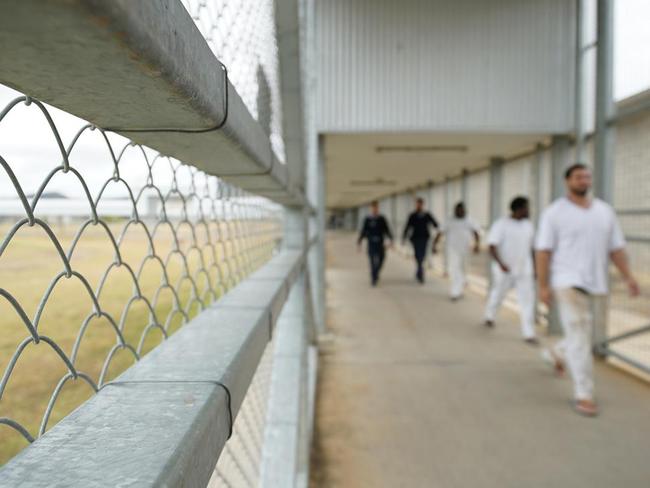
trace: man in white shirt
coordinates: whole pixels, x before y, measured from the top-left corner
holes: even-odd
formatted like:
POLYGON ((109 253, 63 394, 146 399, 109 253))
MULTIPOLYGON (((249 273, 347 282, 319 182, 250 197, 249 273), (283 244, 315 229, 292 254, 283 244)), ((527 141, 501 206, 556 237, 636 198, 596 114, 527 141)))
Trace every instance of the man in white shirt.
POLYGON ((543 212, 536 241, 536 261, 540 299, 549 306, 553 300, 556 304, 565 339, 550 351, 556 364, 556 369, 561 370, 565 358, 574 384, 575 408, 578 413, 590 416, 596 415, 598 411, 594 398, 593 363, 591 345, 594 328, 604 330, 608 289, 608 263, 610 258, 627 284, 630 296, 639 295, 639 288, 629 269, 625 247, 625 241, 613 209, 606 203, 598 199, 589 197, 592 180, 591 170, 583 164, 574 164, 565 171, 567 195, 555 201, 543 212))
POLYGON ((474 238, 474 244, 473 248, 475 253, 479 253, 480 239, 477 226, 467 217, 465 207, 463 202, 459 202, 454 209, 454 217, 448 220, 434 239, 432 252, 437 254, 437 246, 439 241, 443 234, 446 236, 446 253, 450 278, 450 297, 452 301, 459 299, 463 294, 464 288, 466 283, 465 272, 465 262, 470 250, 472 238, 474 238))
POLYGON ((485 326, 493 327, 498 309, 509 290, 515 286, 517 292, 520 310, 521 322, 521 331, 525 341, 536 346, 538 342, 535 335, 535 296, 533 254, 534 228, 529 219, 529 208, 528 199, 524 197, 517 197, 510 203, 511 215, 497 220, 491 227, 488 238, 489 250, 492 259, 492 285, 485 312, 485 326))

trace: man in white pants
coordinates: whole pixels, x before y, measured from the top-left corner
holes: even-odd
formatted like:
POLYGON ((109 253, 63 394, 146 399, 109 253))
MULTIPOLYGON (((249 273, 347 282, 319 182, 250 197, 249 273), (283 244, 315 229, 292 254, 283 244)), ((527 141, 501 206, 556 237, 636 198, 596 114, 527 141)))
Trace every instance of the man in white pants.
POLYGON ((450 278, 450 297, 452 301, 459 299, 463 294, 464 288, 466 283, 465 272, 465 262, 470 250, 472 235, 474 238, 474 252, 478 254, 480 246, 480 239, 477 226, 467 217, 465 207, 463 202, 459 202, 454 209, 454 217, 448 220, 443 226, 441 230, 436 236, 433 243, 432 252, 437 254, 437 245, 443 234, 446 235, 446 253, 450 278))
POLYGON ((533 256, 534 228, 529 219, 529 205, 526 197, 517 197, 510 203, 511 215, 497 220, 491 227, 488 238, 489 252, 493 259, 492 266, 492 285, 485 312, 485 325, 493 328, 498 309, 509 290, 515 286, 517 292, 520 310, 522 335, 527 343, 534 345, 538 343, 535 333, 535 297, 533 256))
MULTIPOLYGON (((550 351, 557 370, 562 370, 565 359, 573 381, 576 412, 593 417, 598 411, 594 398, 593 361, 591 349, 594 326, 600 323, 604 328, 608 287, 608 263, 610 258, 620 272, 627 285, 630 296, 639 295, 639 288, 629 269, 625 249, 625 241, 613 209, 606 203, 588 195, 592 182, 591 170, 583 164, 574 164, 565 171, 567 195, 555 201, 543 212, 536 241, 536 260, 540 299, 549 306, 553 300, 556 304, 565 339, 550 351)), ((604 330, 597 330, 596 334, 603 334, 604 330)))

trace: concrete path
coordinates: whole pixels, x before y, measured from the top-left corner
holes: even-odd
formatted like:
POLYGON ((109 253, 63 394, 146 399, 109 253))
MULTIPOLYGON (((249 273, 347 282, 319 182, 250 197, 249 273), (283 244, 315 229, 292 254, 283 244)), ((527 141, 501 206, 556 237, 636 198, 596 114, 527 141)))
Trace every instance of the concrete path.
POLYGON ((369 287, 366 255, 356 253, 352 234, 330 234, 328 241, 328 314, 329 336, 323 342, 320 365, 315 443, 312 462, 312 487, 435 487, 444 488, 495 487, 650 488, 650 387, 603 364, 597 370, 597 391, 603 414, 594 420, 577 416, 569 407, 570 380, 555 378, 539 357, 539 351, 519 340, 516 316, 504 310, 493 332, 480 326, 483 299, 473 294, 454 304, 446 298, 446 282, 431 277, 424 287, 414 284, 412 264, 394 254, 389 254, 379 288, 369 287))

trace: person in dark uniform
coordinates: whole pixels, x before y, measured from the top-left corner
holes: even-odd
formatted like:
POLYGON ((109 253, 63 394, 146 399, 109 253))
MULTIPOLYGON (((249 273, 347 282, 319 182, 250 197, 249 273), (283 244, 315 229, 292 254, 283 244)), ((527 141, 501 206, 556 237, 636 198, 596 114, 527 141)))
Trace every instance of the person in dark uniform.
POLYGON ((403 233, 403 243, 407 238, 412 242, 417 267, 416 278, 418 282, 424 283, 424 269, 423 265, 426 255, 428 242, 430 238, 430 234, 429 227, 432 226, 437 229, 438 223, 431 213, 424 210, 424 202, 422 198, 417 198, 415 211, 410 214, 403 233))
POLYGON ((371 203, 371 214, 365 218, 363 224, 357 243, 360 251, 363 238, 367 239, 367 248, 370 264, 372 286, 376 286, 381 268, 383 264, 385 256, 384 238, 389 237, 392 247, 393 236, 386 220, 383 215, 379 214, 379 208, 377 200, 371 203))

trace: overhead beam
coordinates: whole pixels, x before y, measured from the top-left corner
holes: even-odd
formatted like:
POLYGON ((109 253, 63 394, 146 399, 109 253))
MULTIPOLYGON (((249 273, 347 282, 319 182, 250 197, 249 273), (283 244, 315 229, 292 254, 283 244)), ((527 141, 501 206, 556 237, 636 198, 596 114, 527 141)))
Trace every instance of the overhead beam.
POLYGON ((228 81, 224 67, 216 58, 191 18, 179 0, 159 0, 155 2, 135 2, 127 0, 8 0, 3 3, 3 13, 0 17, 0 81, 29 95, 89 121, 99 127, 112 129, 136 142, 150 147, 255 193, 267 196, 283 203, 300 203, 303 197, 289 182, 287 167, 276 158, 267 135, 257 121, 252 117, 234 88, 228 81))

